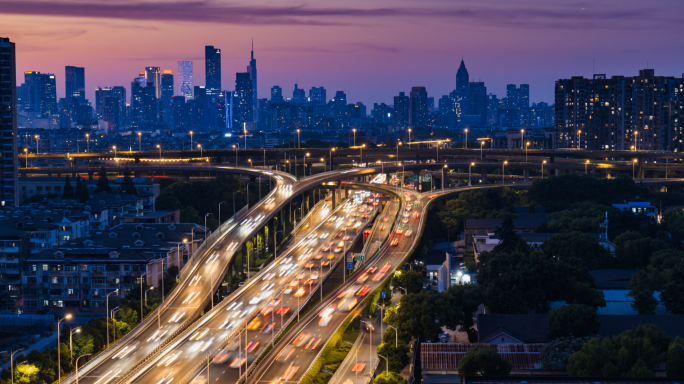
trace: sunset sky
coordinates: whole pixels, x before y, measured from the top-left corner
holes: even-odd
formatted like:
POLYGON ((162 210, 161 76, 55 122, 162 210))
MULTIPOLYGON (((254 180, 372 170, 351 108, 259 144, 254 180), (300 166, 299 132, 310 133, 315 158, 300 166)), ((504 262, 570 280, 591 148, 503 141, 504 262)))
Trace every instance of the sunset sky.
POLYGON ((604 0, 584 1, 540 0, 414 0, 240 1, 212 0, 151 1, 117 0, 0 0, 0 36, 6 36, 16 43, 19 84, 23 81, 23 71, 34 70, 57 75, 58 97, 64 97, 64 65, 85 66, 87 97, 94 102, 94 87, 101 86, 129 85, 143 66, 156 66, 176 72, 178 60, 194 60, 194 85, 204 85, 204 45, 213 45, 222 49, 223 88, 232 91, 236 72, 244 72, 249 59, 250 42, 253 37, 259 74, 258 85, 259 98, 269 97, 271 85, 281 85, 284 95, 290 98, 295 81, 308 92, 311 86, 324 86, 330 99, 338 89, 346 91, 348 102, 362 101, 371 108, 374 102, 392 103, 392 97, 401 91, 409 92, 411 86, 425 86, 435 101, 455 88, 455 74, 462 56, 472 79, 486 82, 488 92, 503 97, 507 83, 530 83, 530 102, 546 101, 553 104, 554 80, 575 75, 591 76, 593 60, 596 72, 610 75, 634 75, 648 64, 658 75, 681 76, 684 71, 684 24, 681 20, 684 4, 682 0, 604 0))

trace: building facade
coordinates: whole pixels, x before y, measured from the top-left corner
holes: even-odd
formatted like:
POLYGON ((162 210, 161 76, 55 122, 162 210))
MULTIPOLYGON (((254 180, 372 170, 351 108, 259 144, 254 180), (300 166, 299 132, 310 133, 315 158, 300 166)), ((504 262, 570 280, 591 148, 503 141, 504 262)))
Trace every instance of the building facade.
POLYGON ((0 162, 0 197, 3 205, 13 205, 18 204, 18 177, 17 170, 18 166, 17 153, 17 119, 16 96, 16 69, 15 46, 8 38, 0 37, 0 131, 1 135, 0 142, 2 144, 0 162))

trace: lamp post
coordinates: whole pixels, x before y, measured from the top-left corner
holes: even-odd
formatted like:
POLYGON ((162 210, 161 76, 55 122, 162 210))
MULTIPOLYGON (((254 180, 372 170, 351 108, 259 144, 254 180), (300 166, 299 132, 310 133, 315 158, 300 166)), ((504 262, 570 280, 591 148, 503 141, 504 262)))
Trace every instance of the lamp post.
POLYGON ((247 131, 248 130, 244 129, 244 135, 245 149, 247 149, 247 131))
POLYGON ((481 142, 480 140, 481 148, 481 162, 483 159, 483 147, 485 143, 483 139, 481 142))
POLYGON ((203 149, 201 144, 198 144, 198 148, 200 149, 201 153, 200 158, 204 157, 203 156, 203 149))
POLYGON ((412 130, 410 127, 408 130, 408 143, 410 144, 408 144, 410 147, 411 138, 411 134, 412 130))
POLYGON ((236 145, 231 146, 234 148, 235 148, 235 165, 237 168, 238 164, 238 146, 236 145))
POLYGON ((353 133, 353 138, 354 136, 353 143, 354 148, 356 145, 355 137, 356 129, 352 129, 353 133))
POLYGON ((529 144, 531 143, 527 142, 526 141, 525 148, 526 162, 528 162, 528 152, 529 144))
POLYGON ((190 141, 191 143, 190 146, 191 151, 193 147, 193 133, 195 133, 191 130, 190 132, 189 130, 190 137, 190 141))
POLYGON ((115 153, 115 159, 117 156, 117 147, 115 146, 113 146, 113 149, 115 153))
POLYGON ((326 165, 325 160, 324 158, 320 158, 320 160, 323 164, 324 166, 324 170, 322 171, 326 172, 326 165))
POLYGON ((581 130, 578 130, 578 139, 577 148, 581 148, 581 130))
POLYGON ((78 357, 77 357, 75 366, 76 374, 76 384, 78 384, 78 378, 79 380, 78 371, 78 361, 81 357, 93 355, 91 354, 85 354, 78 357))
POLYGON ((28 149, 26 148, 24 148, 24 151, 26 159, 26 163, 25 167, 28 168, 28 149))
POLYGON ((147 305, 147 292, 149 292, 149 291, 154 289, 154 286, 151 287, 145 290, 144 295, 144 303, 146 307, 147 305))
POLYGON ((467 149, 467 140, 468 130, 467 128, 463 131, 465 132, 464 149, 467 149))
MULTIPOLYGON (((12 380, 12 384, 14 383, 13 378, 14 367, 13 360, 13 356, 17 353, 24 350, 24 348, 21 348, 13 352, 11 352, 11 362, 10 367, 12 380)), ((59 353, 58 354, 59 356, 59 353)))
POLYGON ((248 159, 249 166, 251 169, 252 165, 252 160, 250 159, 248 159))
POLYGON ((359 166, 360 164, 360 167, 363 162, 363 148, 367 145, 363 144, 360 148, 360 161, 359 166))
POLYGON ((439 148, 441 144, 441 141, 438 141, 438 144, 436 148, 436 161, 439 162, 439 148))
POLYGON ((139 132, 136 134, 138 134, 139 140, 139 152, 141 152, 141 134, 143 133, 139 132))
POLYGON ((635 150, 638 151, 638 131, 636 131, 634 132, 635 138, 635 150))
POLYGON ((636 159, 634 159, 633 162, 633 181, 635 178, 635 164, 636 164, 638 160, 636 159))
MULTIPOLYGON (((223 201, 218 204, 219 216, 219 231, 221 227, 221 205, 227 201, 223 201)), ((235 203, 234 205, 234 215, 235 213, 235 203)))
MULTIPOLYGON (((177 267, 180 272, 181 267, 180 262, 180 246, 181 242, 180 242, 178 243, 177 244, 177 267)), ((182 242, 183 244, 187 243, 187 239, 183 239, 182 242)))
POLYGON ((507 161, 504 161, 502 164, 502 185, 506 184, 505 183, 505 172, 504 167, 507 163, 507 161))
POLYGON ((382 355, 378 354, 379 357, 381 357, 386 360, 386 375, 388 372, 388 358, 382 355))
POLYGON ((586 160, 585 165, 585 175, 587 175, 587 167, 589 163, 589 160, 586 160))
POLYGON ((159 149, 159 157, 161 161, 162 158, 161 147, 159 144, 155 146, 159 149))
POLYGON ((368 326, 369 342, 369 366, 372 366, 372 348, 371 341, 372 343, 371 330, 373 328, 372 324, 369 321, 363 320, 360 321, 364 323, 368 326))
POLYGON ((253 182, 248 182, 246 185, 246 192, 245 190, 246 196, 246 204, 248 211, 249 209, 249 195, 248 186, 253 182))
POLYGON ((471 186, 472 185, 471 180, 471 170, 472 166, 476 165, 473 163, 475 162, 471 162, 469 166, 469 186, 471 186))
POLYGON ((79 327, 75 328, 70 331, 70 348, 71 358, 73 361, 73 334, 76 333, 80 333, 81 329, 80 325, 79 327))
POLYGON ((39 154, 39 137, 41 136, 35 135, 34 137, 36 140, 36 154, 39 154))
POLYGON ((300 129, 297 129, 296 132, 297 132, 298 148, 299 149, 301 149, 300 134, 300 129))
POLYGON ((337 149, 335 148, 331 148, 330 151, 329 155, 330 157, 330 163, 329 170, 332 171, 333 169, 333 158, 332 153, 337 149))
POLYGON ((542 161, 541 170, 541 176, 543 180, 544 177, 544 164, 546 164, 546 160, 544 160, 542 161))
MULTIPOLYGON (((107 320, 107 349, 109 346, 109 317, 108 300, 109 296, 115 293, 118 293, 118 289, 115 289, 115 290, 106 295, 106 308, 107 314, 106 312, 107 320)), ((163 283, 163 278, 162 281, 163 283)))
POLYGON ((401 141, 397 141, 397 160, 395 161, 399 162, 399 146, 402 145, 401 141))
POLYGON ((84 136, 86 136, 87 146, 87 151, 85 152, 89 152, 89 135, 88 133, 84 136))
POLYGON ((115 313, 122 310, 122 308, 118 308, 118 307, 111 311, 111 316, 114 322, 114 341, 116 341, 117 335, 116 324, 115 313))
POLYGON ((524 141, 524 131, 526 130, 522 129, 521 130, 521 149, 522 149, 524 141))
POLYGON ((58 360, 58 384, 61 380, 61 368, 60 337, 60 326, 62 321, 71 319, 72 315, 71 314, 67 314, 66 316, 58 321, 57 334, 58 332, 58 342, 57 346, 58 346, 57 350, 58 360))
POLYGON ((309 157, 310 155, 310 153, 306 153, 304 157, 303 156, 303 160, 304 170, 303 168, 304 177, 306 177, 306 157, 309 157))
POLYGON ((388 327, 394 329, 395 331, 395 348, 398 347, 398 329, 391 325, 388 325, 388 327))

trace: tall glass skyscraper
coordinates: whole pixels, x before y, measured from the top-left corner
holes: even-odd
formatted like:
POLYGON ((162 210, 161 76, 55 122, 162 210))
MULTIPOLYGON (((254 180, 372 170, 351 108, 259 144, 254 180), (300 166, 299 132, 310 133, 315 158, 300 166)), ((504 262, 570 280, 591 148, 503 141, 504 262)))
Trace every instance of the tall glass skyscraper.
POLYGON ((0 198, 3 205, 15 205, 19 204, 18 193, 18 179, 17 170, 18 166, 17 153, 17 140, 16 83, 16 69, 15 46, 8 38, 0 37, 0 160, 0 198))
POLYGON ((210 96, 211 102, 215 104, 217 100, 219 92, 221 91, 221 50, 216 48, 213 46, 205 46, 205 86, 207 91, 207 95, 210 96))
POLYGON ((65 81, 66 97, 77 97, 83 102, 85 102, 85 83, 84 68, 80 67, 70 66, 65 66, 65 81))
POLYGON ((193 99, 193 61, 178 61, 178 83, 179 95, 185 97, 186 101, 192 99, 193 99))
POLYGON ((161 98, 161 71, 159 67, 145 67, 145 76, 147 83, 152 83, 155 89, 155 96, 157 99, 161 98))
POLYGON ((253 43, 252 41, 251 59, 247 67, 247 71, 250 75, 252 81, 253 107, 253 112, 254 122, 258 121, 258 117, 257 108, 258 104, 257 91, 257 70, 256 61, 254 58, 253 43))

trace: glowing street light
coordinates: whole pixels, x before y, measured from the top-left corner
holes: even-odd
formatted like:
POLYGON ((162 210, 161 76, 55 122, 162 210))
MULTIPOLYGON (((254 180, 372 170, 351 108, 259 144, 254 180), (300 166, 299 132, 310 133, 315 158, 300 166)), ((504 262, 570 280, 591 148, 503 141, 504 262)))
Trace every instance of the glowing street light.
POLYGON ((161 161, 162 158, 161 147, 159 144, 155 146, 159 149, 159 156, 161 161))
POLYGON ((502 164, 502 185, 505 184, 505 174, 504 167, 507 163, 507 161, 504 161, 502 164))

